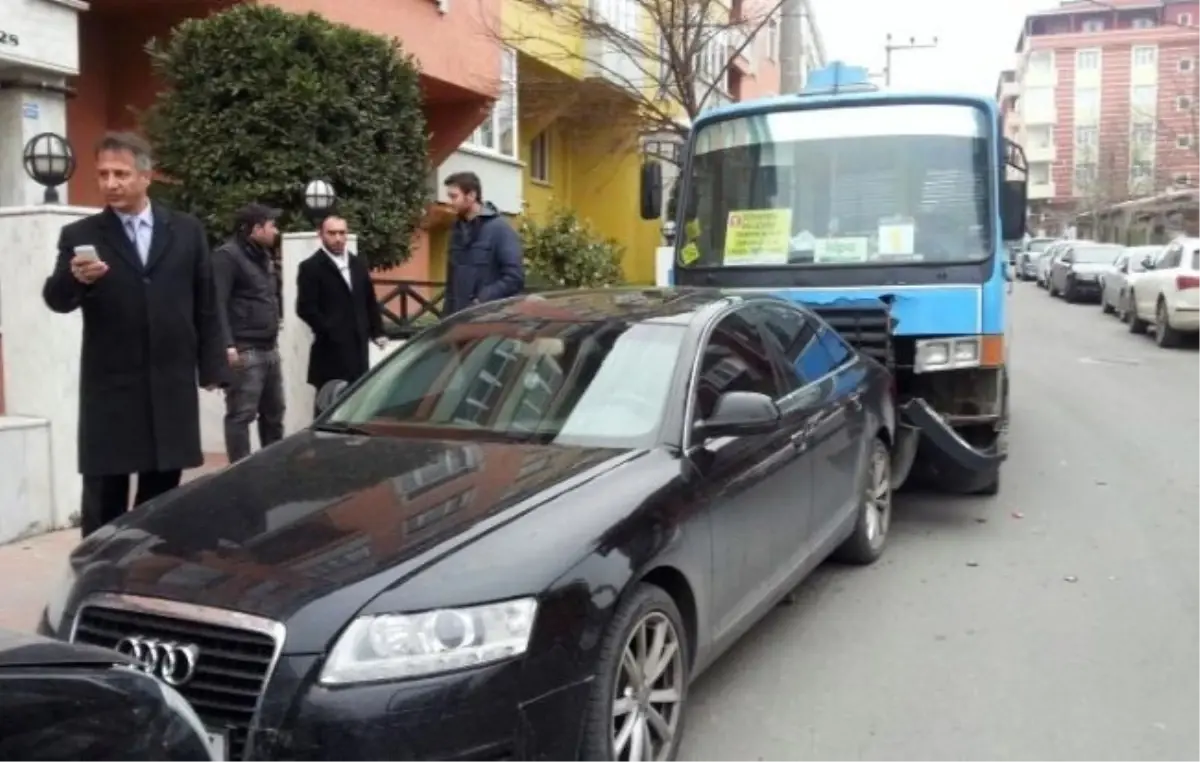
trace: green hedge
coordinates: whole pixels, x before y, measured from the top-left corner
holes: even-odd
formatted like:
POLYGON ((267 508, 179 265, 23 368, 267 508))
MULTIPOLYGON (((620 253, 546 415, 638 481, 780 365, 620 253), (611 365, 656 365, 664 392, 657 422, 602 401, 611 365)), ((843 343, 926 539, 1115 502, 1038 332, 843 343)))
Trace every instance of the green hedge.
POLYGON ((252 199, 284 209, 283 230, 312 229, 304 217, 303 189, 311 178, 330 180, 339 196, 337 210, 359 235, 357 251, 374 268, 396 265, 409 258, 411 238, 427 203, 427 139, 417 65, 391 40, 328 21, 316 14, 295 15, 267 6, 247 4, 206 18, 184 21, 167 41, 152 41, 148 49, 164 90, 144 118, 145 131, 155 146, 158 169, 168 179, 156 186, 156 194, 174 206, 199 216, 215 240, 227 236, 235 209, 252 199))

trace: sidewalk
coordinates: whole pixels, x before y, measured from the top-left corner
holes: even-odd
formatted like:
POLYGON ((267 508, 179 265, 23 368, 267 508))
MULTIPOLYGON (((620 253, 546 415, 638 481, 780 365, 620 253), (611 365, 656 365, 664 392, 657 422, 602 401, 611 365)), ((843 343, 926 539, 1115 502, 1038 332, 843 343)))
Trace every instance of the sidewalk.
MULTIPOLYGON (((61 579, 68 554, 78 544, 80 536, 77 528, 43 534, 0 546, 0 580, 4 581, 0 589, 0 629, 31 631, 35 628, 45 602, 61 579)), ((227 463, 224 455, 206 454, 204 466, 184 473, 183 482, 224 467, 227 463)))

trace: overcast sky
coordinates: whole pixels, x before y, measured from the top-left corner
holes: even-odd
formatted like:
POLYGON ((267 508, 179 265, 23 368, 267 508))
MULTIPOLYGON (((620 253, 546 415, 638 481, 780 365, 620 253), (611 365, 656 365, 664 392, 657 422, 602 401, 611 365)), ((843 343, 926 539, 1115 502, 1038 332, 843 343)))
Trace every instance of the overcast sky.
POLYGON ((918 43, 928 43, 935 35, 938 39, 937 49, 893 52, 893 87, 938 88, 958 89, 993 94, 1000 69, 1013 67, 1014 49, 1026 13, 1058 6, 1057 0, 811 0, 813 11, 824 40, 827 56, 854 65, 867 65, 872 72, 883 72, 885 35, 891 33, 896 43, 915 35, 918 43))

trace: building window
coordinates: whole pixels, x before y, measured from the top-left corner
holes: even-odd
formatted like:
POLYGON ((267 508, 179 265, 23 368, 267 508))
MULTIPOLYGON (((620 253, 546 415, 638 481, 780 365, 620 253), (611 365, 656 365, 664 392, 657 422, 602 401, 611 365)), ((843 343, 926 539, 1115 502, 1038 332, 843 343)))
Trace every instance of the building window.
POLYGON ((1136 67, 1140 67, 1155 66, 1157 61, 1157 46, 1136 46, 1132 48, 1132 64, 1136 67))
POLYGON ((1076 190, 1089 190, 1094 183, 1096 178, 1096 165, 1092 163, 1082 163, 1075 166, 1074 176, 1075 186, 1076 190))
POLYGON ((1191 184, 1191 177, 1189 173, 1177 173, 1173 179, 1174 185, 1181 187, 1189 187, 1191 184))
POLYGON ((1075 128, 1075 144, 1077 148, 1095 148, 1098 144, 1098 128, 1094 126, 1081 126, 1075 128))
POLYGON ((1094 71, 1099 69, 1100 65, 1100 61, 1101 51, 1097 49, 1087 49, 1077 51, 1076 56, 1076 69, 1079 71, 1094 71))
POLYGON ((549 145, 550 141, 548 133, 544 131, 534 138, 530 145, 530 176, 533 181, 544 183, 550 183, 550 154, 549 145))
POLYGON ((1177 16, 1177 23, 1181 26, 1190 27, 1192 24, 1192 18, 1191 14, 1187 13, 1182 13, 1177 16))
POLYGON ((1039 163, 1030 163, 1029 168, 1029 182, 1033 185, 1045 185, 1050 183, 1050 172, 1051 166, 1049 163, 1041 162, 1039 163))
POLYGON ((1031 148, 1040 149, 1046 149, 1052 147, 1052 132, 1050 126, 1038 126, 1029 128, 1028 133, 1029 144, 1031 148))
POLYGON ((1101 19, 1089 19, 1083 21, 1080 28, 1081 32, 1086 33, 1093 33, 1105 31, 1105 22, 1101 19))
POLYGON ((1176 97, 1176 110, 1180 112, 1186 112, 1192 110, 1192 97, 1185 95, 1181 95, 1176 97))
POLYGON ((1147 180, 1152 177, 1154 170, 1154 166, 1153 162, 1144 160, 1136 160, 1131 164, 1130 173, 1131 178, 1134 182, 1147 180))
POLYGON ((1155 124, 1152 122, 1134 124, 1131 131, 1131 141, 1134 146, 1141 147, 1149 147, 1154 145, 1156 134, 1155 124))
POLYGON ((773 61, 778 60, 780 39, 779 20, 773 16, 768 22, 767 28, 768 58, 773 61))
POLYGON ((1190 149, 1194 144, 1194 136, 1187 134, 1183 134, 1176 137, 1176 144, 1179 149, 1190 149))
POLYGON ((468 140, 468 144, 477 148, 498 153, 511 158, 517 158, 517 128, 516 124, 517 106, 517 55, 515 51, 505 48, 502 54, 502 73, 499 97, 484 121, 475 131, 468 140))
POLYGON ((1194 68, 1194 60, 1189 58, 1183 58, 1178 61, 1177 67, 1179 72, 1191 72, 1194 68))
POLYGON ((1028 61, 1028 68, 1031 73, 1048 74, 1053 70, 1053 55, 1052 51, 1041 50, 1043 51, 1035 51, 1030 54, 1028 61))
POLYGON ((1100 106, 1100 89, 1094 88, 1083 88, 1075 90, 1075 122, 1093 123, 1098 119, 1100 106))
POLYGON ((1143 29, 1154 28, 1156 25, 1155 18, 1142 16, 1144 17, 1140 17, 1134 18, 1131 23, 1131 27, 1134 29, 1143 29))
POLYGON ((1133 116, 1135 120, 1153 116, 1157 110, 1157 85, 1138 85, 1131 89, 1130 105, 1133 116))

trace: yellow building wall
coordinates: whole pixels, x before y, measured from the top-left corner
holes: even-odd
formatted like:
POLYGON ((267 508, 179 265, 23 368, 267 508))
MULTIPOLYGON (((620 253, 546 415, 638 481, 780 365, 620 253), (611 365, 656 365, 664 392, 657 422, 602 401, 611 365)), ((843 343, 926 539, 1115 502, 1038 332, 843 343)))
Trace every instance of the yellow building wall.
POLYGON ((553 67, 568 76, 577 79, 583 77, 583 38, 578 28, 570 25, 570 21, 580 18, 577 9, 589 0, 562 0, 574 9, 566 13, 552 14, 548 10, 537 8, 534 0, 504 0, 501 4, 502 9, 500 26, 501 36, 505 44, 543 63, 553 67))
POLYGON ((523 182, 523 193, 527 214, 542 220, 554 206, 570 207, 601 236, 613 238, 624 247, 622 266, 626 282, 638 284, 653 284, 655 276, 655 249, 659 244, 661 232, 658 222, 641 220, 639 209, 640 156, 632 137, 596 129, 583 136, 555 121, 547 130, 550 142, 550 176, 548 184, 533 180, 529 175, 530 146, 535 135, 523 132, 529 139, 521 146, 521 159, 526 165, 523 182))

